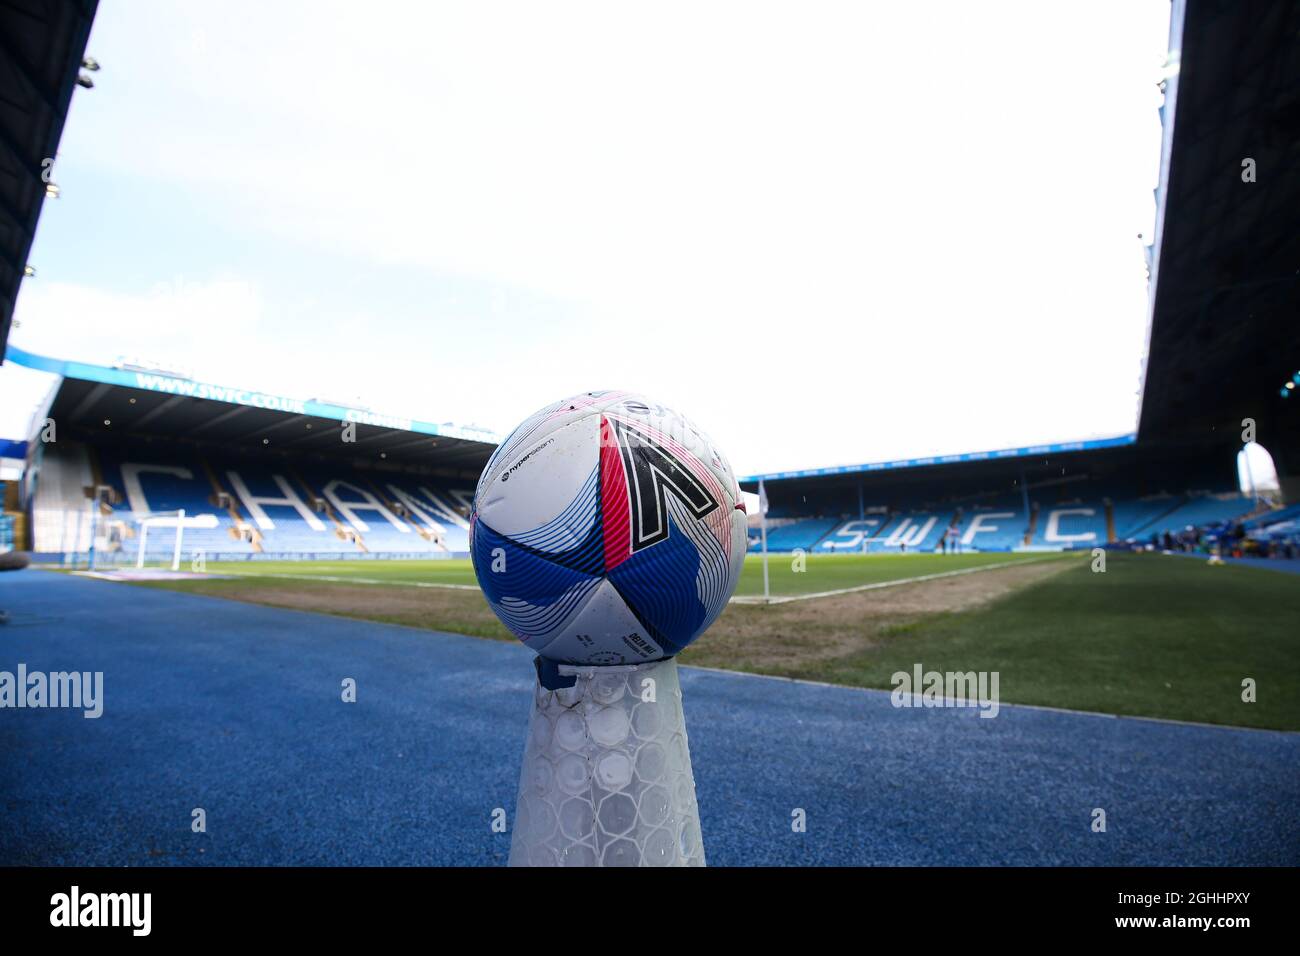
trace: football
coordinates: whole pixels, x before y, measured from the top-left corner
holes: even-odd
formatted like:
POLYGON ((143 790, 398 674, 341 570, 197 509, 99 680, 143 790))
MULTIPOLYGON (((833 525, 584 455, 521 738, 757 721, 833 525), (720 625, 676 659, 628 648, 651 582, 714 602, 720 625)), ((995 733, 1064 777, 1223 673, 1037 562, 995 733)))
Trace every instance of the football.
POLYGON ((554 662, 584 665, 633 664, 673 657, 705 631, 723 610, 736 587, 747 546, 746 517, 737 481, 727 460, 704 434, 679 413, 626 391, 588 392, 547 406, 520 424, 494 452, 478 481, 470 524, 470 551, 477 579, 492 609, 509 630, 540 655, 554 662))

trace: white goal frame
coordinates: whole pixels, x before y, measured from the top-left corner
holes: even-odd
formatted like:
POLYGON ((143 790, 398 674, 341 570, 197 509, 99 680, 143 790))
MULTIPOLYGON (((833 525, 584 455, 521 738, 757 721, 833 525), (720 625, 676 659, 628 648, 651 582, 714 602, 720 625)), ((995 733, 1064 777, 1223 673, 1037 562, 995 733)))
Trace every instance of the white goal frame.
POLYGON ((215 529, 219 523, 216 514, 207 514, 187 517, 184 508, 174 512, 158 512, 137 520, 137 525, 139 529, 136 568, 143 569, 145 565, 145 555, 148 532, 151 527, 163 528, 170 527, 175 528, 175 533, 171 566, 172 571, 179 571, 183 539, 184 528, 215 529))

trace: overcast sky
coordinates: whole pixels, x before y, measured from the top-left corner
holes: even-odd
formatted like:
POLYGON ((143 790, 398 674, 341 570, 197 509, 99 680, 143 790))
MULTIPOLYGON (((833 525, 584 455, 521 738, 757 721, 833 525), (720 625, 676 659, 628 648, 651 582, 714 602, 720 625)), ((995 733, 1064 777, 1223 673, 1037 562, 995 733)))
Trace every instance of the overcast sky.
POLYGON ((11 342, 34 352, 107 364, 124 355, 182 368, 207 381, 352 403, 432 421, 482 425, 503 433, 536 407, 576 391, 627 387, 681 409, 712 435, 741 474, 1122 434, 1134 430, 1148 305, 1139 233, 1151 234, 1159 150, 1158 81, 1167 46, 1168 0, 1062 3, 511 4, 256 2, 191 3, 102 0, 88 51, 102 63, 94 91, 77 90, 54 172, 63 196, 45 207, 11 342))

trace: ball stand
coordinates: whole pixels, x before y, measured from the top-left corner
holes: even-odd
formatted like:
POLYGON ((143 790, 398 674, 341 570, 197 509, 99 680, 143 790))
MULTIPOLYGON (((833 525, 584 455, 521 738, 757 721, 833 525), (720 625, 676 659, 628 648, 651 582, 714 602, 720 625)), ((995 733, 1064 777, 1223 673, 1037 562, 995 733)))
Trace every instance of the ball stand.
POLYGON ((556 665, 540 658, 516 807, 509 860, 510 866, 704 866, 705 862, 676 661, 672 659, 637 665, 589 666, 556 665))

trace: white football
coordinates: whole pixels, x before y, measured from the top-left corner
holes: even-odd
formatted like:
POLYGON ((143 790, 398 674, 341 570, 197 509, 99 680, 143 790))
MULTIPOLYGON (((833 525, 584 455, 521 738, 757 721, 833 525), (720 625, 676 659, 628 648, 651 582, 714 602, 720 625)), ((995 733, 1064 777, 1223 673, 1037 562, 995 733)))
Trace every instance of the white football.
POLYGON ((724 609, 736 586, 747 549, 746 520, 738 484, 728 462, 710 440, 679 413, 625 391, 588 392, 547 406, 520 424, 494 452, 478 482, 471 521, 470 551, 478 581, 492 609, 511 632, 542 656, 557 663, 608 665, 638 663, 674 656, 704 632, 724 609))

